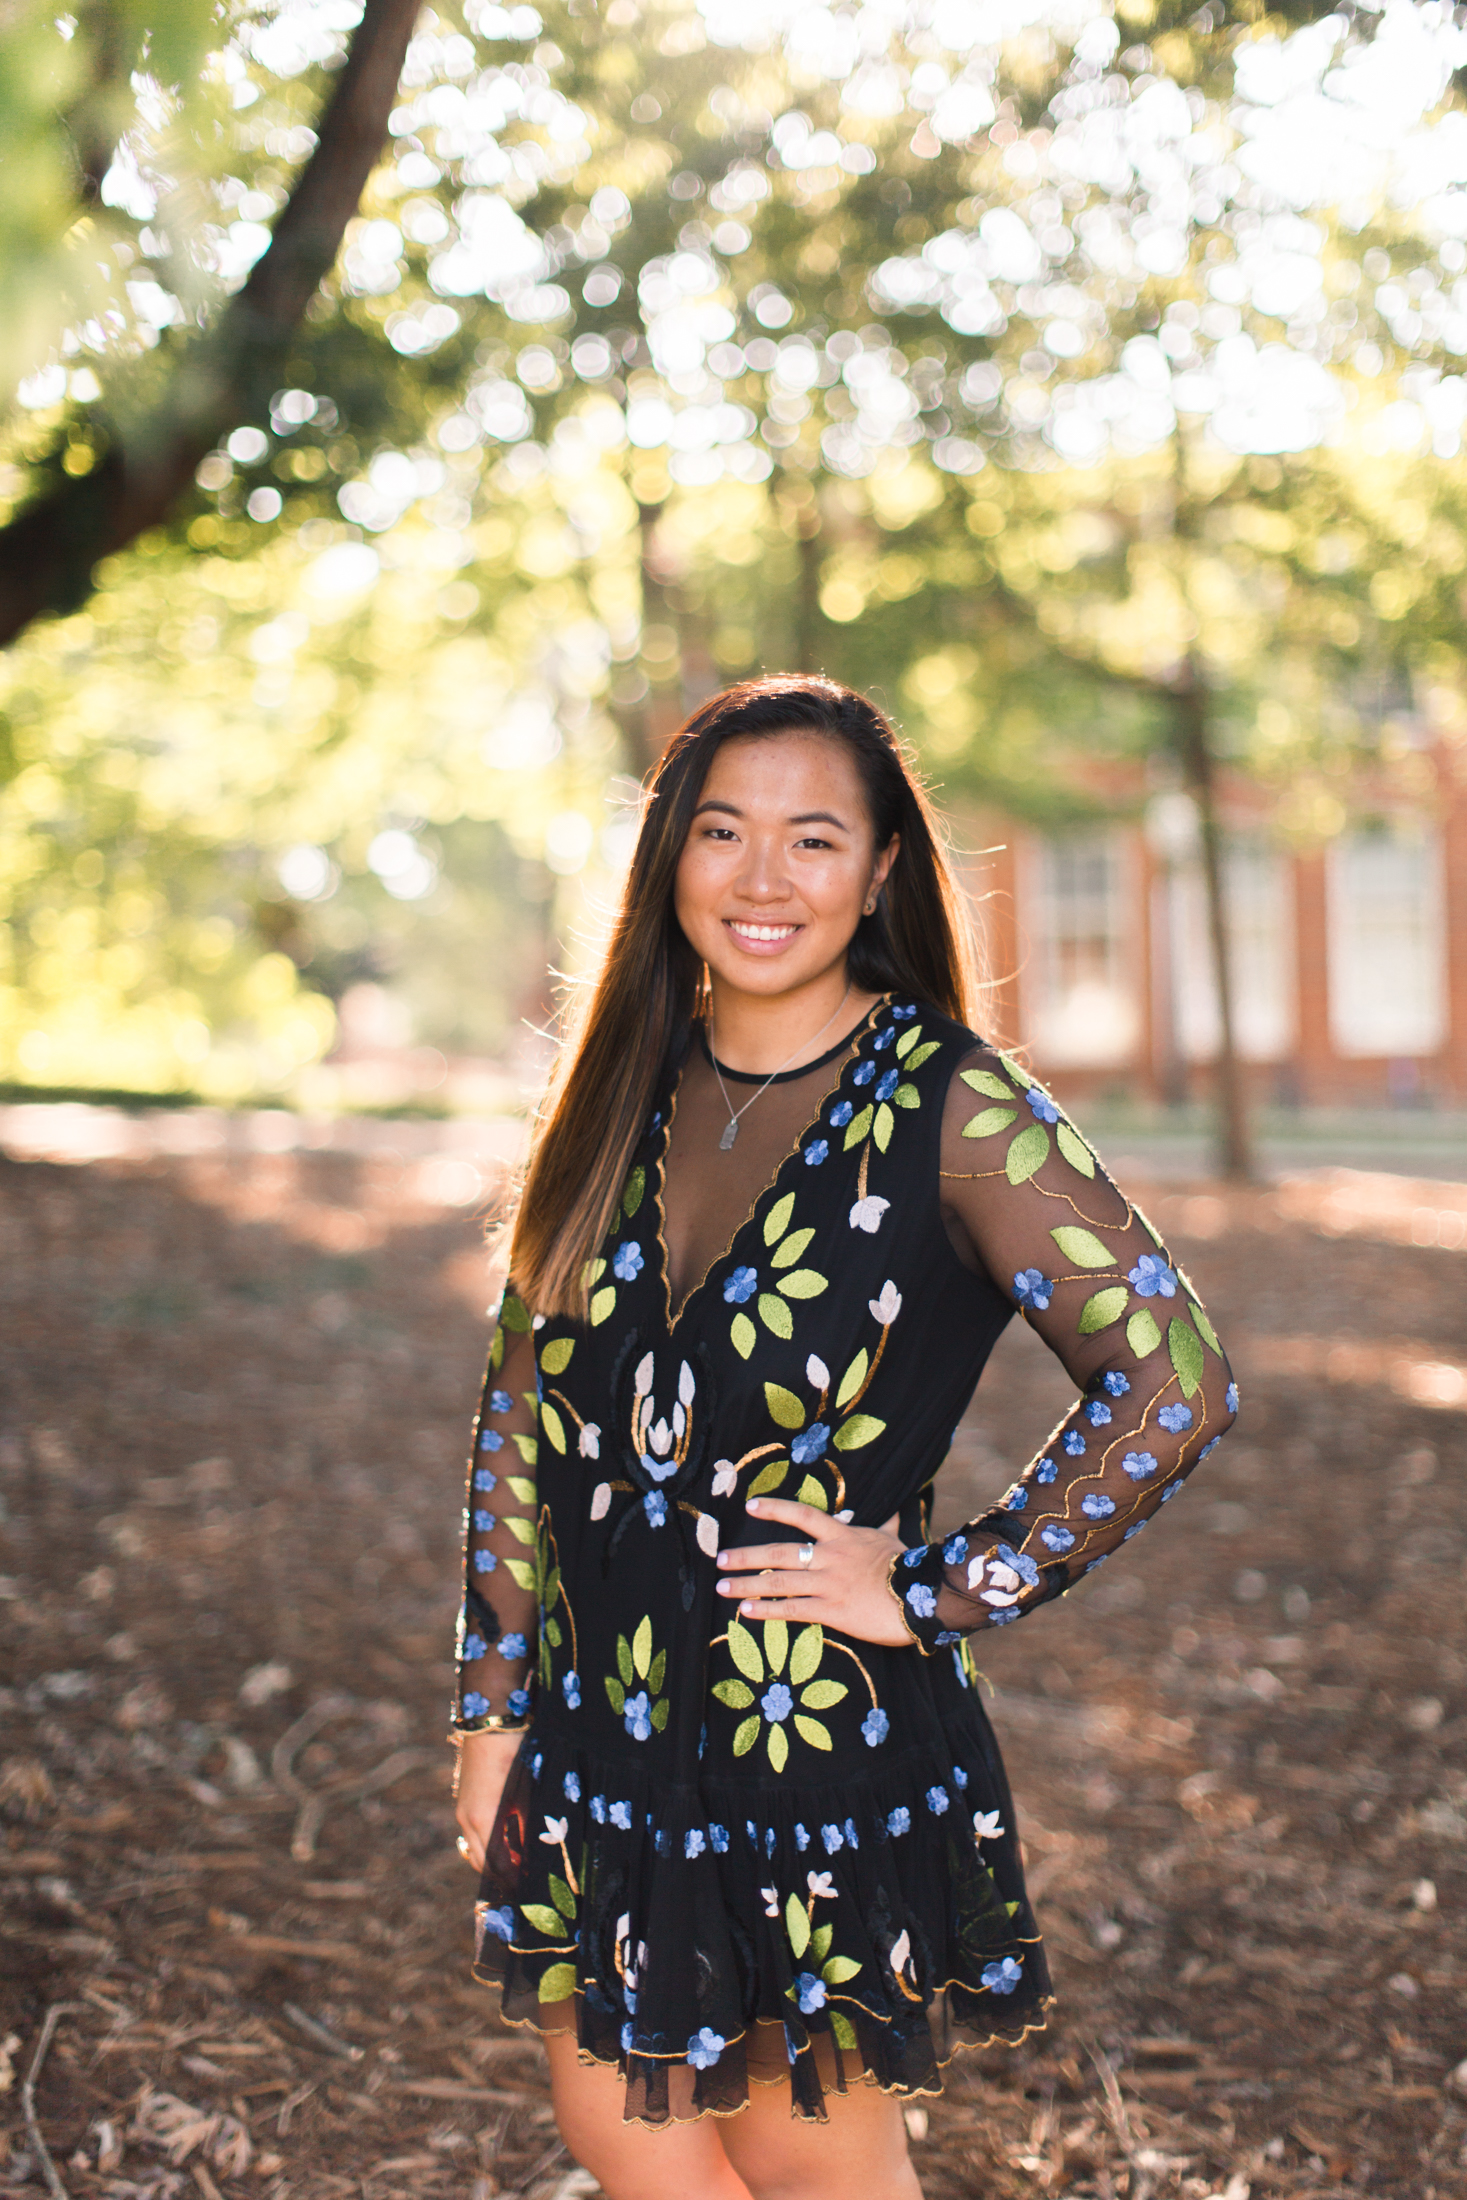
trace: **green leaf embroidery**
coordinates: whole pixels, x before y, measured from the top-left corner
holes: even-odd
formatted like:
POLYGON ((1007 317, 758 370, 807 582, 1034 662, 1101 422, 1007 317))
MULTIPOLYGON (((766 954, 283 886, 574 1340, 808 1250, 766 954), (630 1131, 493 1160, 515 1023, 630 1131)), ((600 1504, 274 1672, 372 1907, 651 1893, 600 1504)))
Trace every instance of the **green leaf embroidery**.
POLYGON ((608 1318, 614 1309, 616 1298, 616 1293, 613 1287, 607 1286, 596 1292, 591 1298, 589 1310, 590 1323, 594 1326, 598 1326, 608 1318))
POLYGON ((497 1372, 502 1366, 504 1354, 504 1332, 496 1327, 489 1351, 489 1366, 497 1372))
POLYGON ((1116 1256, 1088 1229, 1067 1225, 1052 1229, 1050 1235, 1066 1258, 1082 1267, 1094 1269, 1113 1268, 1118 1264, 1116 1256))
POLYGON ((785 1913, 786 1928, 791 1947, 796 1960, 801 1960, 810 1944, 811 1932, 808 1915, 798 1896, 792 1892, 787 1899, 785 1913))
POLYGON ((1021 1906, 1019 1900, 1014 1900, 1004 1904, 1007 1914, 1011 1917, 1017 1914, 1021 1906))
POLYGON ((572 1998, 576 1990, 576 1974, 574 1965, 568 1961, 549 1966, 540 1979, 537 1997, 544 2002, 558 2002, 572 1998))
POLYGON ((757 1309, 766 1326, 778 1337, 787 1341, 792 1335, 792 1317, 784 1299, 770 1293, 760 1293, 757 1300, 757 1309))
POLYGON ((536 1484, 527 1477, 512 1475, 506 1478, 506 1486, 519 1502, 529 1505, 535 1504, 537 1493, 536 1484))
POLYGON ((796 1712, 793 1721, 797 1731, 810 1746, 827 1751, 832 1748, 832 1741, 827 1728, 822 1723, 796 1712))
POLYGON ((623 1195, 623 1209, 628 1218, 632 1217, 637 1211, 644 1196, 646 1177, 645 1168, 638 1163, 630 1173, 623 1195))
POLYGON ((644 1615, 636 1630, 631 1642, 631 1657, 636 1674, 644 1679, 648 1674, 652 1653, 652 1630, 650 1617, 644 1615))
POLYGON ((746 1494, 751 1497, 772 1494, 782 1486, 789 1470, 789 1462, 783 1458, 777 1458, 765 1464, 751 1482, 746 1494))
POLYGON ((961 1081, 977 1092, 986 1096, 1008 1101, 1012 1101, 1013 1095, 1011 1085, 991 1071, 983 1070, 965 1070, 960 1073, 961 1081))
POLYGON ((805 1408, 797 1396, 782 1386, 766 1381, 764 1388, 767 1408, 772 1419, 783 1428, 800 1429, 805 1425, 805 1408))
POLYGON ((843 1451, 862 1448, 873 1441, 882 1433, 887 1425, 884 1420, 865 1414, 854 1414, 838 1427, 832 1439, 834 1447, 843 1451))
POLYGON ((912 1053, 905 1065, 909 1071, 914 1071, 939 1050, 940 1042, 935 1041, 926 1043, 912 1053))
POLYGON ((665 1678, 667 1654, 665 1649, 657 1652, 651 1662, 647 1675, 648 1687, 655 1696, 661 1691, 665 1678))
POLYGON ((778 1675, 783 1668, 788 1651, 788 1628, 784 1621, 776 1619, 763 1623, 764 1654, 770 1675, 778 1675))
POLYGON ((920 1095, 916 1086, 908 1082, 902 1082, 892 1094, 892 1105, 906 1109, 913 1109, 920 1106, 920 1095))
POLYGON ((555 1407, 545 1401, 540 1408, 541 1424, 554 1449, 564 1457, 567 1449, 566 1433, 562 1419, 555 1407))
POLYGON ((555 1602, 559 1594, 560 1572, 558 1568, 553 1568, 546 1579, 542 1599, 543 1606, 547 1609, 555 1602))
POLYGON ((822 1511, 829 1512, 828 1497, 822 1484, 812 1475, 807 1474, 796 1494, 796 1501, 807 1504, 822 1511))
POLYGON ((540 1933, 561 1942, 565 1941, 564 1921, 557 1910, 542 1904, 522 1904, 521 1916, 540 1933))
POLYGON ((575 1918, 577 1905, 568 1885, 557 1874, 548 1874, 548 1885, 555 1907, 564 1918, 571 1920, 575 1918))
POLYGON ((1017 1134, 1007 1147, 1005 1167, 1009 1181, 1016 1186, 1030 1179, 1046 1161, 1049 1151, 1048 1133, 1042 1124, 1034 1122, 1017 1134))
POLYGON ((962 1134, 964 1138, 979 1138, 989 1136, 1007 1128, 1015 1121, 1018 1111, 1013 1108, 995 1107, 984 1111, 970 1120, 963 1128, 962 1134))
POLYGON ((629 1688, 634 1677, 634 1670, 631 1646, 624 1634, 618 1634, 616 1654, 619 1674, 624 1682, 629 1688))
POLYGON ((1193 1322, 1202 1338, 1215 1355, 1221 1357, 1221 1346, 1209 1318, 1200 1304, 1194 1301, 1188 1301, 1189 1308, 1193 1322))
POLYGON ((504 1525, 508 1530, 521 1544, 531 1545, 535 1542, 536 1532, 534 1522, 516 1515, 507 1515, 504 1519, 504 1525))
POLYGON ((898 1060, 903 1060, 916 1044, 920 1036, 922 1026, 918 1024, 913 1026, 898 1039, 895 1048, 895 1055, 898 1060))
POLYGON ((513 1332, 522 1333, 529 1331, 532 1320, 522 1300, 512 1294, 507 1294, 502 1303, 500 1315, 501 1326, 513 1332))
POLYGON ((1178 1318, 1173 1318, 1168 1327, 1167 1338, 1169 1354, 1184 1396, 1190 1399, 1200 1387, 1204 1373, 1204 1363, 1201 1345, 1191 1327, 1178 1318))
POLYGON ((734 1316, 731 1326, 731 1341, 742 1358, 748 1359, 754 1347, 757 1334, 752 1323, 746 1315, 739 1313, 734 1316))
POLYGON ((823 1631, 819 1623, 805 1626, 796 1637, 790 1660, 790 1682, 798 1686, 811 1679, 818 1670, 823 1654, 823 1631))
POLYGON ((533 1591, 536 1586, 535 1570, 531 1562, 508 1556, 503 1563, 512 1580, 521 1588, 527 1591, 533 1591))
POLYGON ((868 1352, 862 1347, 850 1364, 841 1380, 835 1402, 838 1408, 843 1408, 858 1392, 865 1379, 868 1366, 868 1352))
POLYGON ((772 1247, 786 1234, 795 1204, 795 1196, 793 1192, 785 1194, 766 1215, 763 1226, 763 1235, 766 1246, 772 1247))
POLYGON ((857 2046, 857 2037, 853 2026, 843 2013, 835 2009, 830 2009, 829 2014, 831 2032, 839 2047, 847 2051, 854 2051, 857 2046))
POLYGON ((545 1637, 552 1648, 560 1648, 563 1639, 561 1627, 557 1619, 551 1617, 546 1620, 544 1630, 545 1637))
POLYGON ((1127 1324, 1126 1332, 1128 1345, 1138 1359, 1145 1359, 1157 1349, 1161 1342, 1161 1332, 1153 1316, 1148 1310, 1142 1309, 1133 1315, 1127 1324))
POLYGON ((843 1150, 848 1151, 860 1143, 870 1132, 874 1110, 869 1104, 859 1112, 847 1127, 843 1143, 843 1150))
POLYGON ((812 1269, 805 1268, 795 1270, 780 1280, 776 1288, 787 1297, 798 1300, 811 1299, 820 1296, 828 1287, 827 1279, 812 1269))
POLYGON ((746 1710, 754 1703, 753 1691, 741 1680, 727 1679, 714 1684, 711 1694, 731 1710, 746 1710))
POLYGON ((513 1432, 513 1441, 523 1461, 529 1465, 536 1465, 538 1456, 538 1445, 536 1437, 520 1432, 513 1432))
POLYGON ((1079 1335, 1091 1335, 1105 1329, 1119 1319, 1128 1303, 1129 1293, 1125 1286, 1113 1286, 1095 1293, 1082 1307, 1077 1324, 1079 1335))
POLYGON ((885 1153, 888 1149, 894 1125, 894 1116, 889 1105, 884 1102, 876 1107, 874 1116, 873 1139, 879 1151, 885 1153))
POLYGON ((557 1375, 562 1374, 570 1362, 575 1346, 575 1339, 568 1337, 560 1337, 550 1340, 541 1350, 539 1356, 541 1368, 548 1374, 557 1375))
POLYGON ((613 1677, 607 1676, 604 1683, 608 1699, 615 1715, 622 1716, 626 1699, 626 1691, 623 1685, 613 1677))
POLYGON ((1033 1086, 1034 1081, 1008 1054, 1000 1053, 999 1059, 1007 1073, 1020 1088, 1026 1090, 1033 1086))
POLYGON ((753 1747, 757 1740, 760 1727, 760 1719, 755 1715, 743 1721, 736 1730, 733 1740, 732 1752, 737 1757, 747 1754, 753 1747))
POLYGON ((774 1724, 768 1728, 767 1751, 772 1767, 776 1773, 782 1772, 787 1761, 788 1753, 788 1740, 782 1725, 774 1724))
POLYGON ((756 1684, 763 1684, 765 1673, 763 1657, 751 1631, 735 1618, 730 1624, 728 1631, 728 1646, 733 1662, 745 1677, 756 1684))
POLYGON ((847 1685, 833 1680, 816 1680, 803 1690, 801 1701, 805 1708, 813 1710, 830 1710, 850 1693, 847 1685))
POLYGON ((776 1270, 791 1266, 803 1253, 815 1235, 814 1228, 804 1228, 785 1238, 774 1251, 771 1264, 776 1270))
POLYGON ((605 1272, 608 1264, 605 1256, 599 1256, 593 1260, 586 1263, 582 1272, 582 1280, 587 1289, 597 1283, 605 1272))
POLYGON ((832 1924, 827 1924, 820 1927, 813 1933, 810 1943, 810 1953, 816 1962, 823 1963, 828 1957, 834 1929, 832 1924))
POLYGON ((824 1968, 823 1977, 828 1984, 839 1984, 844 1983, 859 1973, 862 1967, 859 1961, 847 1956, 836 1956, 831 1958, 824 1968))
POLYGON ((1066 1121, 1061 1120, 1056 1127, 1056 1140, 1061 1154, 1070 1165, 1089 1180, 1094 1178, 1096 1166, 1094 1156, 1085 1142, 1066 1121))
POLYGON ((669 1699, 663 1696, 651 1706, 650 1721, 654 1729, 659 1732, 664 1730, 668 1721, 670 1709, 669 1699))

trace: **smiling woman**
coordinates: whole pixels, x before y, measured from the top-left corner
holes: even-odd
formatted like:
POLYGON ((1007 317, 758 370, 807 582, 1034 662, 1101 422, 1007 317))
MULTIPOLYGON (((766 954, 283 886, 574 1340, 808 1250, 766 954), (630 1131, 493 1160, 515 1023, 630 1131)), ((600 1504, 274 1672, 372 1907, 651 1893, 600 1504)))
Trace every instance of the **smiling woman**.
POLYGON ((1134 1536, 1231 1420, 1236 1399, 1217 1338, 1185 1278, 1048 1094, 966 1027, 972 983, 959 904, 931 818, 887 724, 865 699, 825 681, 780 679, 728 690, 688 721, 658 768, 606 965, 566 1059, 528 1173, 471 1462, 458 1713, 462 1846, 481 1874, 477 1972, 501 1984, 505 2015, 546 2035, 560 2131, 612 2199, 915 2200, 899 2099, 941 2089, 940 2067, 960 2047, 1019 2040, 1045 2019, 1049 1979, 1023 1876, 1004 1770, 976 1688, 966 1636, 1025 1617, 1134 1536), (932 1483, 995 1340, 1016 1312, 1039 1331, 1077 1383, 1076 1406, 1008 1492, 942 1544, 926 1540, 932 1483))

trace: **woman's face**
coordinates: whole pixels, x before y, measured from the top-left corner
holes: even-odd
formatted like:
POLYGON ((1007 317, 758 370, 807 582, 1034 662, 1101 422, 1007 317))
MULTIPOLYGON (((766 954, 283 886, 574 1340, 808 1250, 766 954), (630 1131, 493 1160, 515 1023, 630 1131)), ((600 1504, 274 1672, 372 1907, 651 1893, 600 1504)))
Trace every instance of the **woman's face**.
POLYGON ((742 991, 770 995, 788 992, 840 966, 867 901, 880 889, 898 852, 897 838, 878 854, 859 771, 843 742, 799 731, 769 736, 731 738, 715 754, 679 864, 675 884, 675 911, 685 934, 716 978, 742 991))

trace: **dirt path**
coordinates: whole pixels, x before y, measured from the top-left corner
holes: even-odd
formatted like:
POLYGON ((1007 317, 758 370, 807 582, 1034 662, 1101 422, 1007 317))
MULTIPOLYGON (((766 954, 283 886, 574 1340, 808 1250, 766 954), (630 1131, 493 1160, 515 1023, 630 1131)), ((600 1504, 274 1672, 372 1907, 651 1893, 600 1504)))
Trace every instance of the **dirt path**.
MULTIPOLYGON (((43 2189, 20 2098, 48 2007, 63 2004, 35 2094, 38 2121, 69 2194, 480 2199, 593 2191, 557 2152, 536 2044, 499 2029, 467 1972, 469 1876, 452 1847, 443 1743, 462 1449, 483 1347, 488 1280, 473 1218, 429 1203, 411 1165, 289 1153, 0 1167, 0 2191, 43 2189)), ((1158 1191, 1152 1210, 1202 1282, 1243 1381, 1243 1421, 1165 1522, 1065 1603, 983 1646, 1062 2002, 1055 2027, 1023 2052, 962 2063, 915 2147, 929 2200, 1379 2194, 1426 2200, 1467 2193, 1467 1906, 1467 1253, 1455 1224, 1467 1194, 1446 1184, 1424 1193, 1158 1191)), ((942 1517, 978 1509, 1067 1403, 1063 1376, 1024 1332, 1007 1337, 958 1441, 942 1517)))

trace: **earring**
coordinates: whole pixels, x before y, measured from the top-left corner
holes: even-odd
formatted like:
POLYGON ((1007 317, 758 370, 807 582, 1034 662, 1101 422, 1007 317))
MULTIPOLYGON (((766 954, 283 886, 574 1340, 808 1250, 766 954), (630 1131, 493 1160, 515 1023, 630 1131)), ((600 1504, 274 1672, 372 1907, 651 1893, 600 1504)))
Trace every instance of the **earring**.
POLYGON ((873 898, 865 902, 863 914, 870 915, 874 911, 876 904, 875 899, 873 898))

